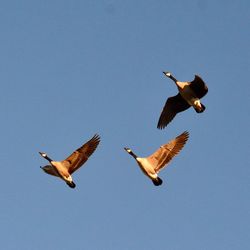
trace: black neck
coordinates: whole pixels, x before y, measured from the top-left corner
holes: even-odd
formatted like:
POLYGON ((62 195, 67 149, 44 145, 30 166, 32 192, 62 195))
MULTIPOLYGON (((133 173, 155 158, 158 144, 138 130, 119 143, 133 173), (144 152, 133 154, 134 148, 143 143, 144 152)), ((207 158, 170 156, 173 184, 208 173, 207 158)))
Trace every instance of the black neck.
POLYGON ((135 155, 132 151, 128 153, 136 159, 137 157, 137 155, 135 155))
POLYGON ((171 75, 168 77, 171 79, 176 83, 177 81, 177 79, 171 75))
POLYGON ((51 159, 46 155, 44 158, 50 162, 53 160, 51 159))

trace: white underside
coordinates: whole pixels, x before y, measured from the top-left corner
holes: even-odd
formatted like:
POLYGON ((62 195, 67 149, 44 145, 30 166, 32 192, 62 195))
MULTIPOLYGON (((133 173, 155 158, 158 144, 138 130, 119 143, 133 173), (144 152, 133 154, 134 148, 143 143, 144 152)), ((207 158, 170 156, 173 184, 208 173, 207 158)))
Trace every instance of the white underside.
POLYGON ((74 181, 73 180, 70 174, 68 177, 63 177, 65 181, 70 182, 74 181))
POLYGON ((141 169, 143 173, 151 179, 156 179, 158 177, 156 172, 155 172, 154 168, 146 158, 136 158, 137 162, 141 169))
POLYGON ((203 108, 202 107, 200 101, 200 99, 196 97, 192 90, 188 87, 186 85, 183 89, 179 89, 181 96, 186 100, 189 105, 199 109, 203 108))
POLYGON ((62 179, 67 182, 71 182, 73 181, 72 177, 65 168, 62 164, 61 162, 57 162, 53 161, 52 164, 53 164, 52 168, 57 169, 53 171, 57 172, 57 176, 61 178, 62 179))

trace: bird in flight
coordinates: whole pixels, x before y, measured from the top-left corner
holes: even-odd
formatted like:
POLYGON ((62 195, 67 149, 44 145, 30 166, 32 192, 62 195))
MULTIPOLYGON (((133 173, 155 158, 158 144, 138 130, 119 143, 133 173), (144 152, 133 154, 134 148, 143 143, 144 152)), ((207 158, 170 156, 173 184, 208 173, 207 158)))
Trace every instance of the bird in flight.
POLYGON ((49 161, 50 165, 47 165, 43 167, 41 167, 44 171, 46 173, 60 178, 65 181, 68 186, 72 188, 76 188, 76 184, 74 183, 71 175, 83 165, 94 152, 100 142, 100 136, 96 134, 88 141, 79 148, 76 150, 68 157, 64 160, 60 161, 54 161, 50 158, 48 156, 46 153, 39 152, 42 157, 49 161))
POLYGON ((162 111, 158 123, 157 128, 162 129, 166 127, 173 119, 177 114, 188 109, 189 107, 193 107, 197 113, 201 113, 205 111, 205 106, 199 100, 206 95, 208 91, 208 87, 202 79, 202 78, 196 75, 193 81, 189 82, 181 82, 177 80, 170 72, 163 72, 165 76, 166 76, 174 81, 178 89, 179 93, 177 95, 168 98, 162 111))
POLYGON ((166 144, 163 145, 151 155, 145 158, 138 157, 130 148, 124 148, 136 161, 144 174, 151 179, 154 185, 157 186, 161 185, 163 181, 162 181, 160 177, 158 177, 158 173, 166 166, 167 166, 172 159, 181 151, 187 141, 189 137, 189 133, 186 131, 180 135, 170 141, 166 144))

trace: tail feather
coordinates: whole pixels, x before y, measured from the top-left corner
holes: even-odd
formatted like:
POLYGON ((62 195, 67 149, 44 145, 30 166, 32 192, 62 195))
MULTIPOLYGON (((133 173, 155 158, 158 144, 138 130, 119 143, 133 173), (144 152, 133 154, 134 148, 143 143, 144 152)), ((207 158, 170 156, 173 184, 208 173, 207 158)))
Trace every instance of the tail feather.
POLYGON ((152 180, 153 184, 156 186, 158 186, 162 184, 163 182, 158 176, 157 178, 152 180))
POLYGON ((201 113, 205 111, 206 107, 201 103, 201 108, 194 107, 194 108, 197 113, 201 113))
POLYGON ((73 181, 71 182, 66 182, 66 183, 69 187, 74 188, 76 187, 76 185, 73 181))

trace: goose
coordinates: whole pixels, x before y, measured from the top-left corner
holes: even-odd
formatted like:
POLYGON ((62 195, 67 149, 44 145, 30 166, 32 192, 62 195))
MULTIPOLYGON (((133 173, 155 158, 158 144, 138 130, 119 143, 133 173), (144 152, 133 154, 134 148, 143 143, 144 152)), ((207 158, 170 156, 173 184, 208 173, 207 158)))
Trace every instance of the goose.
POLYGON ((68 186, 72 188, 76 188, 76 184, 74 183, 71 175, 85 163, 92 154, 93 154, 97 147, 100 142, 100 136, 96 134, 92 137, 92 138, 75 151, 68 157, 65 160, 61 161, 54 161, 50 158, 48 156, 46 153, 40 152, 39 153, 42 157, 49 161, 50 165, 47 165, 43 167, 40 167, 45 173, 58 177, 65 181, 68 186))
POLYGON ((124 148, 127 152, 128 153, 135 159, 143 173, 150 178, 155 186, 159 186, 163 183, 162 178, 158 177, 158 173, 179 153, 184 146, 187 141, 189 137, 189 133, 185 130, 183 133, 178 136, 174 139, 173 139, 166 144, 163 145, 151 155, 145 158, 138 157, 130 148, 124 148))
POLYGON ((193 81, 189 82, 181 82, 177 80, 170 72, 163 72, 165 76, 166 76, 175 82, 179 92, 176 96, 170 97, 168 98, 162 111, 158 123, 157 128, 162 129, 166 127, 173 119, 177 113, 187 110, 191 105, 197 113, 203 113, 206 108, 200 101, 201 98, 207 94, 208 90, 207 86, 200 76, 196 75, 193 81))

